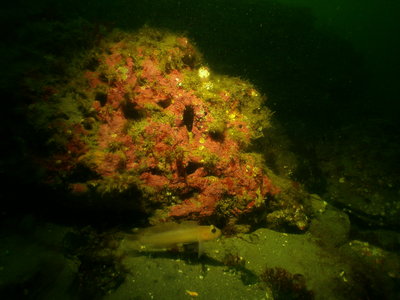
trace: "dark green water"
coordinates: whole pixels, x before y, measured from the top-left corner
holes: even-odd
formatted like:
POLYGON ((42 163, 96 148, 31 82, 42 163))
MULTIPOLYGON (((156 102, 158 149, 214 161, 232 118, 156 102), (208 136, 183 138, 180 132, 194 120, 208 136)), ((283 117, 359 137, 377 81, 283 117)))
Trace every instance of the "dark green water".
POLYGON ((342 38, 350 42, 358 53, 363 56, 368 69, 373 79, 374 84, 364 88, 374 91, 374 96, 384 101, 387 106, 396 105, 393 101, 396 97, 397 84, 398 78, 397 71, 400 64, 398 54, 400 45, 399 30, 399 24, 396 12, 400 9, 398 1, 331 1, 327 2, 315 1, 298 1, 282 0, 281 3, 286 3, 292 5, 304 6, 311 9, 316 19, 317 26, 333 32, 342 38))

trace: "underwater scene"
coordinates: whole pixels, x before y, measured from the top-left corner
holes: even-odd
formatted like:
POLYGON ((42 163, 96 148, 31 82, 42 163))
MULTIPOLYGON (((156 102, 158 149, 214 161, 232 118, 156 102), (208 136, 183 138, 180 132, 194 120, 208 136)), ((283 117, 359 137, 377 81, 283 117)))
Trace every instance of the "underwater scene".
POLYGON ((351 299, 400 299, 400 101, 399 97, 400 43, 400 2, 385 0, 340 0, 324 1, 302 0, 96 0, 81 1, 18 0, 1 5, 0 13, 3 32, 1 42, 1 85, 0 238, 0 299, 104 299, 108 300, 187 299, 351 299))

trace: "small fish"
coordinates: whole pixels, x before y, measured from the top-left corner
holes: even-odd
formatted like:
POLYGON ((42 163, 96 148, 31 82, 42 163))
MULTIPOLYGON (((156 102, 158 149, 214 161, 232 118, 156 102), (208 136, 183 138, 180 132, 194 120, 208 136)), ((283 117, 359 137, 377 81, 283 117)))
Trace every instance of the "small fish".
POLYGON ((199 256, 202 254, 202 242, 215 239, 221 236, 221 231, 216 227, 212 225, 208 226, 201 226, 196 223, 197 222, 188 221, 180 223, 165 223, 139 230, 135 235, 127 235, 128 239, 138 242, 141 250, 164 249, 169 249, 178 247, 184 245, 197 243, 199 256))

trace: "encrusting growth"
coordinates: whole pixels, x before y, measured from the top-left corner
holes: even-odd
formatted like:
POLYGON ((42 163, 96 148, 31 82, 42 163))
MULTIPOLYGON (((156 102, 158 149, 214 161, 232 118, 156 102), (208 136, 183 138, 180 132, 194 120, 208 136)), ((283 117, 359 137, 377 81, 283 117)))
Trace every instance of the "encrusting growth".
POLYGON ((120 194, 133 189, 138 190, 140 207, 148 213, 157 215, 159 219, 180 218, 200 220, 212 216, 237 216, 264 205, 267 198, 277 194, 279 190, 266 174, 266 168, 261 154, 247 152, 253 140, 262 137, 269 124, 271 112, 264 106, 265 98, 250 84, 240 79, 214 74, 203 62, 200 54, 187 38, 149 28, 145 28, 133 34, 116 31, 100 41, 98 47, 88 52, 84 57, 72 64, 70 80, 66 85, 55 87, 50 101, 40 101, 30 105, 35 126, 48 133, 50 143, 54 146, 51 155, 40 160, 47 170, 47 183, 55 185, 67 185, 73 193, 96 195, 120 194))

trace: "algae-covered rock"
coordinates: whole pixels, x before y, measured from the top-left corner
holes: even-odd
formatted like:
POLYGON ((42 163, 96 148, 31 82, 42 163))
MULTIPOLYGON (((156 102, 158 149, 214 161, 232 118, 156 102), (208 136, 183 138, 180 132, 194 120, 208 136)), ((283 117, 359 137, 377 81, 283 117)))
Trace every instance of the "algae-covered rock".
POLYGON ((118 204, 118 197, 133 202, 136 208, 153 216, 153 222, 170 218, 204 219, 213 216, 225 218, 239 216, 255 209, 268 207, 270 201, 275 204, 269 210, 285 209, 284 213, 294 216, 279 218, 304 230, 306 223, 304 210, 297 197, 279 197, 281 189, 289 185, 277 183, 281 180, 268 169, 261 154, 249 151, 254 140, 262 138, 270 123, 271 112, 265 105, 266 98, 249 83, 241 79, 215 74, 203 61, 201 55, 185 36, 148 28, 133 33, 128 33, 116 30, 102 38, 94 48, 81 55, 71 63, 68 79, 53 87, 47 99, 36 99, 30 107, 31 125, 45 137, 47 148, 46 155, 37 154, 38 160, 46 171, 45 180, 50 186, 69 190, 71 194, 96 202, 98 198, 118 204))

